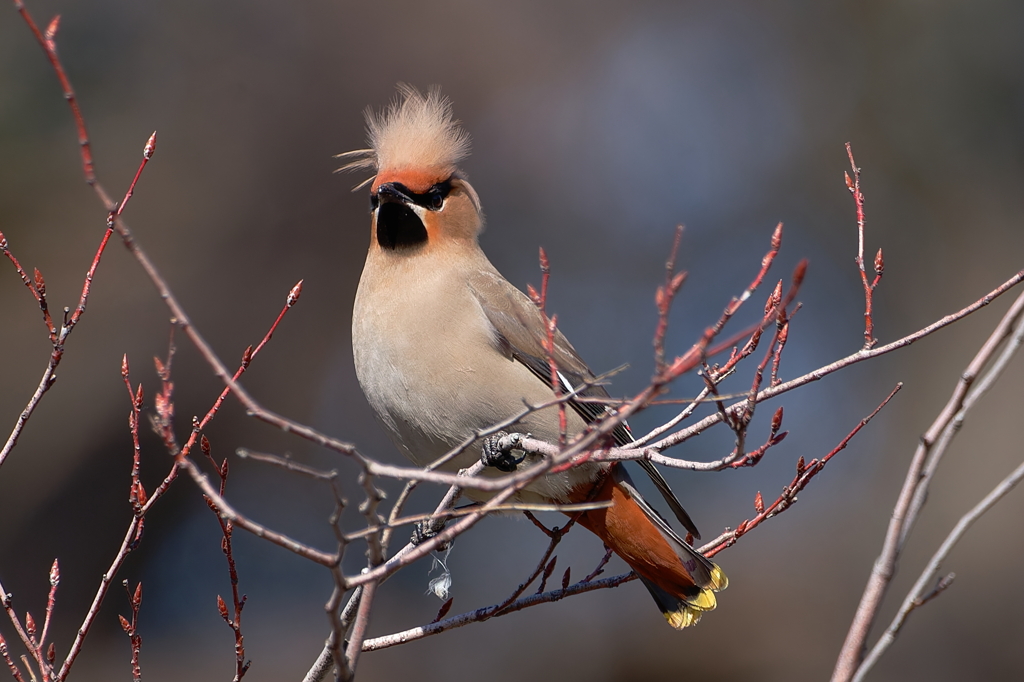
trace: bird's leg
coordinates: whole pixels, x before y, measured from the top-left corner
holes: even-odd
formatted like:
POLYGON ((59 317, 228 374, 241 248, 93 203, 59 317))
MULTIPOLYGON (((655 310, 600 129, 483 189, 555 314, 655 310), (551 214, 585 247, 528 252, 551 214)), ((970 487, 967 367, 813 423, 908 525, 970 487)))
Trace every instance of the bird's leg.
MULTIPOLYGON (((433 538, 443 530, 446 524, 446 519, 427 519, 415 524, 410 540, 411 544, 417 546, 422 543, 433 538)), ((439 552, 445 550, 448 545, 438 547, 439 552)))
MULTIPOLYGON (((446 528, 447 518, 431 518, 418 522, 415 526, 410 541, 414 545, 418 545, 434 537, 446 528)), ((476 502, 474 502, 455 508, 458 511, 469 509, 480 505, 476 502)), ((443 551, 449 548, 452 543, 448 543, 438 547, 436 551, 443 551)))
POLYGON ((512 453, 523 438, 530 436, 517 433, 510 434, 500 431, 483 439, 481 461, 484 466, 496 468, 500 471, 505 473, 514 472, 525 457, 525 454, 517 459, 512 453))

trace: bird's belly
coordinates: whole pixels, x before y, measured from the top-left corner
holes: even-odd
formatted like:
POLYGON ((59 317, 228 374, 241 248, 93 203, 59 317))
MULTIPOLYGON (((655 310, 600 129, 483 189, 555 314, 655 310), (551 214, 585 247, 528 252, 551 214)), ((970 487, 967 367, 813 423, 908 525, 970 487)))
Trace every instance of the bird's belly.
MULTIPOLYGON (((497 352, 477 354, 473 359, 461 357, 450 348, 432 347, 429 341, 414 349, 405 349, 398 344, 380 341, 374 344, 361 344, 365 349, 356 359, 357 376, 371 405, 400 451, 418 466, 426 466, 465 442, 473 433, 504 421, 524 411, 527 405, 538 405, 551 400, 553 392, 523 365, 497 352), (510 393, 508 387, 520 387, 510 393)), ((599 471, 598 465, 586 465, 558 474, 544 477, 530 484, 518 497, 523 501, 564 500, 572 488, 594 479, 599 471)), ((527 433, 549 442, 559 442, 559 412, 556 406, 527 414, 503 430, 527 433)), ((480 458, 482 443, 477 440, 443 468, 453 471, 470 466, 480 458)), ((584 429, 585 423, 570 409, 566 409, 567 431, 570 436, 584 429)), ((482 499, 488 496, 467 491, 471 498, 482 499)), ((483 339, 479 341, 490 349, 490 340, 483 339)), ((523 463, 528 465, 537 459, 528 458, 523 463)))

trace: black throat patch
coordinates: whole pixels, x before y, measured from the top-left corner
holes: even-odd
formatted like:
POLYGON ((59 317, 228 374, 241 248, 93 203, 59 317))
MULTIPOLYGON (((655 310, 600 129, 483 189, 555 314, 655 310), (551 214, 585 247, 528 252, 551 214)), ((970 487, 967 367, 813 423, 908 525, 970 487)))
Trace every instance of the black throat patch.
POLYGON ((410 247, 425 243, 428 237, 426 229, 422 221, 411 208, 402 203, 388 202, 380 206, 377 212, 376 237, 379 245, 384 249, 393 250, 402 247, 410 247))

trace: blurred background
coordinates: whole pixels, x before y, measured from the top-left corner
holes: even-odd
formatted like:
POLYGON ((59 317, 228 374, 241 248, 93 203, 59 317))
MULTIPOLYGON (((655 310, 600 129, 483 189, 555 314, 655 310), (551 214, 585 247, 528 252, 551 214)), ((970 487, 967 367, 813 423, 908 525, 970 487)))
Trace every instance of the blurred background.
MULTIPOLYGON (((86 116, 100 179, 114 196, 124 193, 152 129, 160 143, 124 216, 208 340, 229 365, 262 336, 298 279, 305 292, 243 382, 264 405, 394 462, 400 459, 374 421, 353 376, 349 335, 351 305, 368 238, 367 197, 349 190, 363 177, 335 175, 333 154, 364 146, 363 108, 387 105, 397 82, 442 86, 474 140, 466 167, 489 217, 482 245, 500 271, 520 287, 539 282, 537 248, 546 248, 552 263, 550 310, 596 372, 630 365, 613 380, 612 394, 637 392, 651 378, 654 295, 676 224, 687 225, 679 265, 690 273, 672 316, 668 352, 682 353, 754 275, 778 220, 786 223, 782 255, 744 320, 753 320, 772 284, 804 257, 811 261, 781 371, 788 379, 860 348, 863 328, 853 203, 842 179, 852 141, 867 197, 867 258, 883 247, 886 273, 875 297, 877 337, 888 342, 972 302, 1024 266, 1024 5, 1016 2, 470 2, 161 2, 32 0, 27 6, 41 25, 60 12, 59 49, 86 116)), ((827 678, 867 578, 916 441, 945 403, 960 373, 1010 303, 1010 296, 908 349, 850 369, 762 406, 749 440, 760 444, 775 406, 784 405, 789 438, 754 469, 714 474, 666 473, 707 539, 751 516, 756 491, 773 500, 792 476, 796 459, 824 455, 901 380, 906 388, 800 496, 800 503, 717 557, 733 584, 698 628, 672 632, 638 583, 536 608, 362 658, 360 679, 765 680, 827 678)), ((42 616, 52 558, 63 568, 53 634, 62 658, 130 519, 128 403, 118 370, 125 352, 150 404, 159 386, 150 358, 167 353, 169 313, 134 259, 112 242, 99 269, 88 310, 69 342, 58 377, 0 474, 0 577, 19 610, 42 616)), ((10 5, 0 21, 0 226, 23 265, 43 271, 52 309, 75 304, 106 214, 82 179, 74 126, 49 64, 10 5)), ((953 588, 915 614, 871 680, 1022 679, 1024 494, 1016 490, 970 530, 943 568, 957 573, 953 588)), ((227 679, 233 674, 233 635, 216 614, 216 595, 231 592, 216 521, 190 480, 180 480, 147 519, 145 540, 117 578, 144 583, 142 669, 148 680, 227 679)), ((331 581, 326 571, 239 531, 236 540, 250 680, 299 680, 322 646, 331 581)), ((943 464, 873 635, 877 636, 945 533, 1021 459, 1024 372, 1020 358, 967 423, 943 464)), ((231 399, 207 432, 216 456, 233 458, 228 497, 255 519, 325 549, 333 548, 327 489, 232 455, 237 446, 270 451, 343 472, 350 500, 361 499, 347 462, 245 417, 231 399)), ((547 542, 528 522, 494 517, 458 540, 450 557, 455 614, 500 601, 531 570, 547 542)), ((0 263, 0 423, 5 437, 38 382, 50 351, 35 303, 8 262, 0 263)), ((129 643, 116 622, 128 600, 115 584, 75 669, 75 679, 129 679, 129 643)), ((371 637, 429 622, 441 603, 427 591, 429 560, 387 582, 371 625, 371 637)), ((210 406, 221 386, 182 336, 174 364, 179 436, 210 406)), ((560 547, 557 573, 587 574, 603 554, 598 540, 575 531, 560 547)), ((687 459, 722 457, 733 444, 720 427, 674 453, 687 459)), ((169 469, 169 457, 144 427, 143 476, 150 491, 169 469)), ((641 433, 674 413, 662 407, 633 421, 641 433)), ((442 491, 426 488, 409 510, 431 508, 442 491)), ((356 572, 365 559, 353 545, 345 567, 356 572)), ((684 380, 673 396, 693 395, 699 384, 684 380)), ((726 390, 749 387, 749 367, 726 390)), ((345 527, 362 523, 352 504, 345 527)))

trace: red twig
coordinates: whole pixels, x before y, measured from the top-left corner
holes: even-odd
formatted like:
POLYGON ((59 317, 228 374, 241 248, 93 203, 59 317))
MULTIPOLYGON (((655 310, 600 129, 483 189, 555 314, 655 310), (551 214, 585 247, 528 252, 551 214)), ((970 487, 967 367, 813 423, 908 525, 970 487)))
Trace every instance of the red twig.
MULTIPOLYGON (((846 447, 849 442, 891 399, 903 387, 900 382, 881 403, 866 417, 834 448, 820 460, 814 459, 805 464, 803 457, 799 458, 795 477, 783 490, 777 499, 768 507, 763 509, 752 519, 741 522, 725 541, 705 552, 705 556, 710 558, 734 544, 741 537, 768 519, 784 511, 796 502, 798 493, 803 490, 813 477, 817 475, 834 456, 846 447)), ((764 507, 758 492, 755 503, 755 508, 764 507)))
MULTIPOLYGON (((47 682, 53 678, 53 672, 52 668, 44 657, 43 646, 36 638, 36 624, 30 612, 25 613, 24 625, 14 610, 12 596, 0 583, 0 601, 23 644, 33 658, 40 671, 42 682, 47 682)), ((22 658, 33 680, 35 679, 27 660, 24 656, 22 658)), ((4 655, 9 659, 9 653, 4 655)), ((16 669, 16 665, 10 666, 16 669)))
POLYGON ((656 288, 655 301, 658 312, 658 321, 653 339, 655 366, 655 374, 660 374, 664 369, 664 343, 672 301, 686 279, 686 272, 675 273, 675 263, 684 229, 680 224, 676 229, 669 257, 666 262, 666 276, 664 284, 656 288))
POLYGON ((17 682, 24 682, 24 679, 19 668, 11 657, 6 641, 0 633, 0 657, 2 657, 6 663, 12 675, 17 682))
POLYGON ((39 269, 34 269, 34 277, 30 278, 25 270, 14 254, 10 251, 9 244, 4 234, 0 231, 0 250, 14 266, 21 279, 37 301, 43 315, 43 321, 52 344, 57 342, 57 331, 53 324, 48 308, 46 297, 45 281, 39 269))
MULTIPOLYGON (((539 248, 539 259, 542 276, 540 293, 535 290, 532 285, 528 285, 528 295, 540 311, 545 326, 546 336, 542 343, 546 354, 550 375, 550 386, 556 397, 562 396, 565 392, 561 383, 557 365, 554 358, 555 340, 555 335, 557 327, 557 315, 548 316, 546 312, 546 305, 550 272, 550 264, 544 248, 539 248)), ((566 441, 567 421, 565 402, 560 402, 558 406, 559 414, 559 442, 564 445, 566 441)))
POLYGON ((605 546, 605 553, 593 571, 584 578, 580 583, 589 583, 602 573, 605 565, 608 563, 613 553, 612 548, 605 546))
MULTIPOLYGON (((55 371, 63 356, 66 341, 85 311, 94 276, 114 228, 116 217, 130 196, 142 170, 153 153, 154 133, 145 148, 143 161, 123 202, 116 212, 112 210, 108 217, 106 230, 87 272, 78 304, 73 314, 68 319, 66 308, 64 322, 58 334, 54 327, 47 308, 45 282, 41 274, 36 269, 34 282, 30 281, 21 265, 9 250, 6 239, 0 233, 0 248, 15 266, 23 280, 35 296, 44 314, 44 319, 53 348, 47 367, 35 392, 19 416, 14 428, 0 452, 0 467, 14 448, 26 423, 45 394, 55 381, 55 371)), ((35 33, 39 32, 19 1, 15 2, 35 33)), ((52 43, 51 37, 41 39, 52 43)), ((59 66, 59 61, 54 62, 59 66)))
MULTIPOLYGON (((726 307, 722 315, 711 330, 712 338, 716 337, 725 325, 760 285, 770 268, 781 247, 781 241, 784 227, 780 221, 776 227, 772 235, 770 243, 770 249, 763 258, 760 270, 745 291, 738 297, 734 297, 726 307)), ((806 269, 806 262, 802 262, 798 268, 806 269)), ((802 280, 802 273, 800 279, 802 280)))
POLYGON ((203 418, 195 424, 189 439, 175 456, 179 462, 188 456, 196 440, 200 433, 216 415, 233 386, 237 386, 236 382, 248 368, 252 360, 263 348, 272 337, 274 332, 286 313, 298 300, 301 295, 303 281, 301 279, 289 292, 285 304, 264 337, 254 349, 250 344, 243 353, 241 363, 231 378, 231 383, 223 389, 214 403, 203 418))
MULTIPOLYGON (((38 640, 38 645, 41 649, 46 647, 47 636, 52 620, 52 614, 55 606, 56 594, 60 579, 59 559, 55 558, 50 570, 49 575, 50 588, 48 596, 43 627, 38 640)), ((53 660, 53 644, 51 643, 47 653, 47 659, 49 666, 52 666, 53 660)))
POLYGON ((60 15, 55 16, 48 26, 44 34, 38 27, 23 4, 22 0, 14 0, 15 7, 21 15, 47 56, 63 90, 64 97, 71 109, 76 126, 86 182, 90 185, 94 185, 96 181, 90 145, 84 120, 76 97, 58 56, 55 40, 55 36, 59 27, 60 15))
POLYGON ((141 606, 142 596, 142 586, 140 581, 133 592, 129 589, 128 581, 124 579, 123 583, 129 602, 132 616, 130 621, 123 616, 119 615, 119 621, 130 641, 132 652, 131 661, 133 678, 134 682, 141 682, 141 671, 139 659, 142 639, 137 630, 139 610, 141 606))
MULTIPOLYGON (((230 615, 226 604, 221 596, 217 595, 217 609, 222 618, 233 631, 235 639, 236 672, 232 682, 239 682, 250 667, 251 661, 245 661, 244 639, 241 629, 241 619, 242 611, 247 599, 246 595, 239 595, 238 584, 238 575, 232 545, 233 523, 221 516, 215 503, 207 496, 206 501, 217 517, 223 536, 221 547, 227 561, 233 601, 233 615, 230 615)), ((226 456, 218 466, 213 458, 209 441, 204 434, 200 441, 201 450, 207 459, 214 467, 220 479, 220 495, 224 496, 229 470, 228 460, 226 456)))
POLYGON ((869 283, 864 264, 864 231, 865 225, 864 196, 860 186, 860 170, 855 163, 851 145, 848 141, 846 148, 853 173, 852 180, 848 173, 844 172, 846 186, 853 196, 855 200, 858 230, 858 253, 856 261, 861 276, 865 297, 865 314, 864 349, 870 349, 875 345, 876 341, 873 330, 874 326, 872 314, 873 298, 873 292, 882 277, 884 266, 883 254, 880 248, 877 253, 874 260, 874 267, 876 275, 873 282, 869 283))

